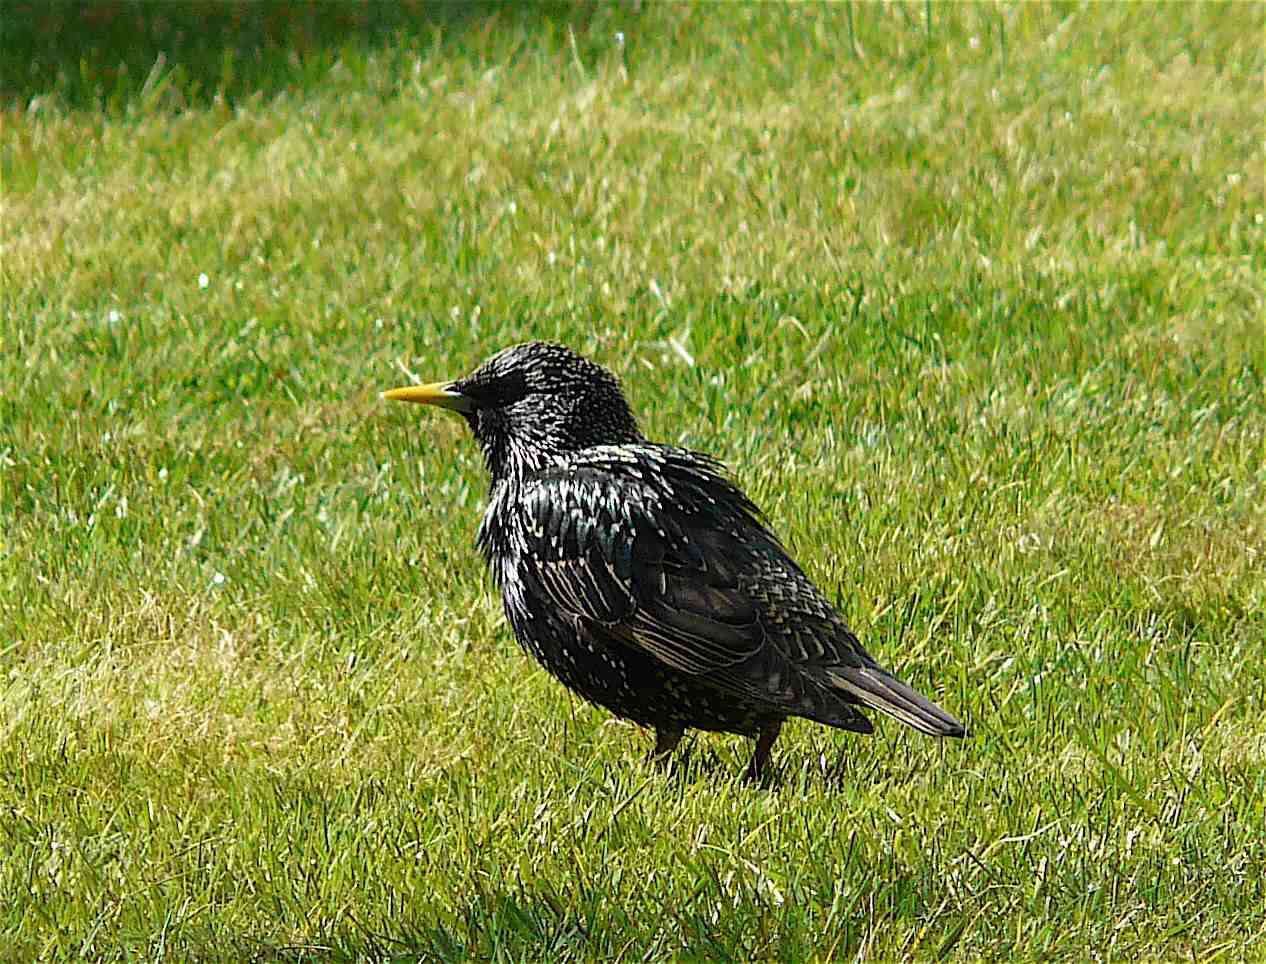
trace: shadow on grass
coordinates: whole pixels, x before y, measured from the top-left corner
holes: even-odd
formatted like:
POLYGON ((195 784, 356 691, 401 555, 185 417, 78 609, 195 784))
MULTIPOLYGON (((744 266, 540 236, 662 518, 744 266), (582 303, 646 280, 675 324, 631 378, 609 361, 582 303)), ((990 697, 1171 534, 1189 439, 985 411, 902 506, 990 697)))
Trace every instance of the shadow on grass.
MULTIPOLYGON (((689 734, 667 763, 659 764, 667 779, 680 784, 717 786, 730 782, 746 792, 777 792, 789 785, 802 783, 829 794, 853 793, 863 789, 908 782, 923 764, 912 758, 908 763, 893 763, 891 753, 877 754, 863 738, 855 742, 841 741, 828 753, 811 754, 799 746, 776 747, 759 780, 753 783, 746 776, 748 762, 754 749, 755 740, 747 740, 731 750, 691 739, 689 734)), ((644 765, 648 774, 656 764, 647 759, 644 765)))
POLYGON ((601 959, 617 937, 644 931, 620 907, 610 905, 604 895, 558 894, 546 885, 531 889, 524 885, 474 893, 456 913, 433 915, 424 907, 413 921, 401 921, 392 933, 378 933, 348 915, 326 934, 301 943, 279 943, 247 937, 225 940, 220 936, 190 931, 171 935, 171 947, 195 959, 221 959, 222 955, 259 964, 283 964, 391 961, 552 960, 601 959))
POLYGON ((126 112, 137 107, 177 109, 209 105, 219 99, 231 105, 255 94, 268 96, 313 82, 339 62, 347 63, 375 50, 418 51, 457 44, 476 55, 503 54, 519 38, 543 31, 557 37, 586 38, 595 15, 606 16, 597 5, 576 3, 410 1, 344 4, 309 2, 225 3, 219 2, 82 2, 48 3, 43 0, 20 0, 4 5, 4 41, 0 48, 0 107, 32 110, 44 98, 53 97, 67 108, 126 112))
MULTIPOLYGON (((475 892, 457 912, 404 924, 393 934, 377 934, 352 927, 310 945, 256 946, 248 959, 260 962, 428 961, 449 962, 500 960, 577 961, 627 959, 737 960, 742 959, 779 959, 777 927, 770 919, 770 909, 749 902, 723 924, 716 921, 718 897, 713 880, 704 882, 690 907, 664 906, 660 915, 648 917, 624 906, 609 893, 580 888, 561 894, 546 884, 509 884, 475 892)), ((852 935, 839 943, 839 950, 855 948, 858 939, 852 935)))

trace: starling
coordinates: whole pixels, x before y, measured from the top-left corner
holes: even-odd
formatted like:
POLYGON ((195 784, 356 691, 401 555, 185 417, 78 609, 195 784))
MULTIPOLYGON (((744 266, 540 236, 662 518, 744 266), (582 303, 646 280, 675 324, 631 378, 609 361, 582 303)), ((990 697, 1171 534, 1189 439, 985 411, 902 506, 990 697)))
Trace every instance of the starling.
POLYGON ((560 345, 532 342, 504 349, 463 379, 385 391, 384 398, 449 408, 464 417, 480 444, 493 481, 477 540, 501 592, 508 621, 519 643, 568 688, 617 715, 654 729, 658 759, 673 751, 687 728, 743 734, 757 739, 747 776, 758 780, 785 718, 794 715, 846 730, 869 734, 874 727, 858 706, 879 710, 928 735, 964 737, 963 724, 879 666, 764 523, 760 511, 709 456, 645 439, 613 374, 560 345))

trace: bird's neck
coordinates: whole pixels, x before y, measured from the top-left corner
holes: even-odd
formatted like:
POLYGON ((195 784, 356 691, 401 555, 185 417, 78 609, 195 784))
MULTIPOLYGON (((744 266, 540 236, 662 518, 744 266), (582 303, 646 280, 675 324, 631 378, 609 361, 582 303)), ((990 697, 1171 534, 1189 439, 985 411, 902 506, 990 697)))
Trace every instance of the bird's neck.
POLYGON ((581 456, 586 452, 601 446, 644 442, 640 435, 633 434, 628 438, 601 440, 588 444, 577 444, 575 440, 553 434, 548 423, 528 427, 520 426, 514 433, 492 433, 479 438, 494 490, 499 483, 517 485, 533 475, 552 467, 566 464, 581 456))
POLYGON ((565 459, 565 453, 545 449, 539 446, 528 444, 517 438, 502 438, 483 445, 486 464, 490 474, 494 491, 498 485, 518 486, 529 476, 565 459))

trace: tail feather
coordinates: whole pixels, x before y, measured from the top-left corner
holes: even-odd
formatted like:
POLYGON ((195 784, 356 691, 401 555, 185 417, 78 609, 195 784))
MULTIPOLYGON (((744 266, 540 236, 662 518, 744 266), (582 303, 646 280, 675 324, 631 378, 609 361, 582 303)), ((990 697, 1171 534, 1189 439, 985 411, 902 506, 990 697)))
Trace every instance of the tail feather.
POLYGON ((904 683, 877 666, 861 667, 833 666, 825 672, 831 685, 845 693, 852 700, 889 715, 917 730, 930 736, 947 737, 964 737, 968 733, 960 721, 904 683))

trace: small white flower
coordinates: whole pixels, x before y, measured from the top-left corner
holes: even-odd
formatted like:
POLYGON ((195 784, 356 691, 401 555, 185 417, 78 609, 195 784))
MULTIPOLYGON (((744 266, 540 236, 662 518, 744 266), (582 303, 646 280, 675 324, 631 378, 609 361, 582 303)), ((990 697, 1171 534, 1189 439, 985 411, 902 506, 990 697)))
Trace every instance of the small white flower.
POLYGON ((122 318, 121 314, 117 310, 111 309, 108 314, 108 321, 113 324, 118 323, 122 318))
POLYGON ((168 476, 168 471, 165 466, 161 467, 158 473, 158 477, 160 481, 165 481, 168 476))
POLYGON ((617 47, 623 48, 625 44, 625 34, 621 31, 617 31, 614 36, 615 43, 617 47))
POLYGON ((205 273, 200 273, 198 277, 198 283, 199 289, 206 289, 209 285, 209 276, 205 273))
POLYGON ((972 36, 968 42, 970 48, 974 50, 979 49, 981 45, 981 39, 977 36, 972 36))
POLYGON ((216 586, 222 585, 227 580, 224 574, 217 571, 214 574, 212 578, 212 584, 216 586))
POLYGON ((550 266, 553 266, 556 262, 557 259, 554 251, 550 251, 547 256, 547 261, 550 266))
POLYGON ((455 321, 459 320, 461 315, 461 311, 459 306, 454 305, 450 309, 450 315, 451 319, 455 321))

